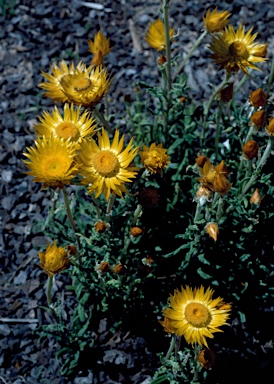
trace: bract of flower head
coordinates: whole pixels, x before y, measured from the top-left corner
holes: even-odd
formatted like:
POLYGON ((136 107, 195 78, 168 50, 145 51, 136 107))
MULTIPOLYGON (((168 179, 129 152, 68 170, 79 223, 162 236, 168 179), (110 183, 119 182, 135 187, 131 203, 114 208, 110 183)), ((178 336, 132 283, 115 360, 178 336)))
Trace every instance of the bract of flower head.
POLYGON ((104 233, 107 229, 109 226, 109 224, 100 220, 98 220, 98 221, 95 225, 95 227, 94 225, 96 231, 99 233, 104 233))
POLYGON ((88 41, 89 51, 94 55, 91 64, 96 66, 104 64, 103 63, 103 57, 109 53, 113 47, 111 47, 110 41, 111 40, 106 37, 103 34, 100 29, 96 34, 94 38, 94 41, 90 40, 88 41))
POLYGON ((251 92, 249 99, 249 101, 253 106, 257 108, 265 106, 265 105, 267 102, 267 94, 261 89, 263 88, 259 88, 251 92))
POLYGON ((260 205, 261 203, 262 198, 261 198, 258 188, 256 188, 252 195, 250 199, 250 202, 251 204, 260 205))
POLYGON ((94 66, 94 65, 87 67, 83 65, 77 68, 71 73, 67 75, 62 77, 61 84, 63 92, 66 96, 68 101, 76 105, 79 105, 87 107, 93 107, 97 105, 102 99, 108 91, 110 84, 110 78, 108 73, 106 69, 101 66, 94 66))
POLYGON ((51 114, 46 111, 43 112, 42 117, 39 117, 39 122, 34 127, 36 134, 41 137, 43 136, 48 137, 52 135, 59 138, 68 139, 73 142, 80 143, 83 138, 94 135, 97 124, 93 118, 88 111, 84 111, 81 115, 80 107, 76 108, 72 105, 65 103, 63 115, 62 116, 57 107, 53 109, 51 114))
POLYGON ((200 168, 202 176, 197 179, 201 184, 202 186, 218 193, 222 196, 227 193, 230 189, 232 185, 227 179, 228 173, 227 167, 225 165, 224 160, 218 165, 214 167, 211 163, 209 159, 204 164, 203 168, 200 168))
POLYGON ((220 32, 227 25, 229 21, 228 19, 231 14, 227 11, 219 11, 218 13, 218 8, 216 7, 212 12, 208 10, 205 17, 203 17, 203 19, 204 25, 206 30, 211 33, 220 32))
MULTIPOLYGON (((157 19, 155 22, 151 22, 148 29, 148 32, 145 38, 149 45, 153 48, 157 49, 158 51, 165 50, 166 48, 165 34, 163 21, 161 19, 157 19)), ((170 29, 169 33, 171 39, 174 35, 174 30, 170 29)))
POLYGON ((63 188, 64 185, 71 184, 71 180, 78 173, 78 167, 75 163, 75 156, 77 147, 75 143, 54 136, 46 137, 45 136, 38 138, 35 142, 35 146, 27 148, 27 152, 23 153, 28 159, 23 161, 30 170, 30 171, 26 173, 34 177, 33 182, 40 182, 44 184, 42 188, 55 187, 63 188))
POLYGON ((163 312, 165 317, 168 318, 168 329, 173 330, 177 336, 185 336, 186 342, 193 345, 196 342, 201 345, 208 347, 206 337, 213 338, 213 333, 218 332, 222 332, 219 327, 226 324, 228 319, 231 308, 230 304, 226 304, 226 306, 222 308, 225 303, 221 297, 214 299, 212 298, 214 291, 209 288, 205 291, 203 285, 199 288, 194 288, 194 290, 188 286, 185 288, 181 287, 181 291, 177 289, 174 291, 174 295, 170 295, 169 304, 171 308, 166 308, 163 312))
POLYGON ((211 238, 215 241, 217 241, 217 238, 219 233, 219 229, 218 224, 213 222, 209 222, 209 224, 208 222, 205 228, 205 230, 211 238))
POLYGON ((81 185, 88 185, 88 193, 95 193, 96 198, 103 193, 108 202, 111 193, 123 197, 123 193, 128 193, 124 183, 132 182, 132 179, 136 177, 138 168, 130 166, 139 149, 133 147, 133 137, 124 149, 124 134, 119 141, 119 132, 117 129, 111 145, 107 131, 103 127, 101 135, 98 131, 98 146, 94 140, 82 142, 77 160, 79 163, 79 172, 83 179, 81 185))
POLYGON ((268 125, 266 127, 266 131, 268 135, 273 136, 274 136, 274 117, 270 117, 268 125))
POLYGON ((259 144, 254 140, 248 140, 244 145, 242 149, 243 153, 247 159, 251 160, 252 159, 257 157, 259 148, 259 144))
POLYGON ((162 169, 166 169, 168 164, 170 163, 169 157, 170 156, 166 154, 167 150, 167 149, 162 148, 162 144, 160 144, 156 145, 156 143, 152 143, 149 148, 145 145, 144 144, 143 151, 139 153, 141 157, 141 161, 145 168, 149 170, 152 173, 161 172, 162 169))
POLYGON ((266 115, 264 110, 254 112, 251 116, 250 119, 252 123, 256 128, 260 128, 264 126, 266 122, 266 115))
POLYGON ((38 255, 40 259, 40 267, 51 277, 55 274, 60 272, 63 270, 68 268, 70 261, 68 257, 69 253, 69 251, 64 248, 60 247, 57 247, 57 243, 55 239, 53 245, 48 245, 45 252, 39 252, 38 255))
POLYGON ((245 33, 245 28, 241 23, 235 32, 234 27, 230 25, 221 33, 212 37, 212 41, 209 47, 213 53, 211 56, 220 67, 220 69, 225 69, 228 73, 233 72, 237 72, 241 70, 246 74, 248 74, 248 68, 259 70, 254 63, 263 62, 267 60, 261 53, 267 44, 259 44, 254 42, 257 36, 257 33, 251 35, 252 29, 245 33))
MULTIPOLYGON (((73 61, 69 66, 63 59, 59 64, 59 66, 55 63, 50 67, 52 74, 41 71, 42 75, 48 82, 41 82, 38 86, 46 91, 44 95, 49 98, 50 98, 56 102, 65 102, 68 100, 66 95, 64 94, 63 89, 61 85, 61 79, 68 74, 72 74, 75 69, 73 61)), ((77 66, 77 68, 81 68, 83 64, 80 62, 77 66)))

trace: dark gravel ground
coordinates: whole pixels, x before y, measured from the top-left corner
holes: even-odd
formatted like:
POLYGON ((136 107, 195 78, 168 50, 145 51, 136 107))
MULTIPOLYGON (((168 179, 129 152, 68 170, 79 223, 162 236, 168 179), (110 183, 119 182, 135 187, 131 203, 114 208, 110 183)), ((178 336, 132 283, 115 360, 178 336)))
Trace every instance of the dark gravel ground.
MULTIPOLYGON (((60 375, 58 361, 53 357, 57 347, 52 341, 37 345, 37 335, 33 335, 33 331, 39 324, 49 321, 45 312, 39 308, 47 302, 44 294, 45 274, 38 266, 37 247, 46 243, 47 238, 32 234, 33 222, 42 221, 51 205, 49 193, 40 189, 40 185, 34 183, 24 174, 26 170, 21 160, 24 148, 31 145, 34 138, 33 125, 38 114, 52 106, 51 101, 41 97, 42 93, 37 86, 42 79, 40 70, 49 71, 50 63, 62 59, 70 60, 82 58, 88 64, 90 57, 86 42, 101 28, 111 39, 116 46, 106 59, 109 67, 114 76, 113 85, 108 97, 111 113, 116 114, 113 123, 125 126, 123 96, 132 93, 132 84, 140 79, 152 84, 158 81, 158 72, 155 62, 157 55, 143 39, 148 22, 158 17, 159 0, 146 1, 124 0, 110 1, 98 0, 96 4, 74 0, 54 0, 32 1, 4 0, 0 2, 2 9, 0 16, 0 66, 1 158, 1 204, 0 209, 2 230, 0 234, 1 269, 0 326, 0 378, 3 383, 29 384, 44 383, 60 384, 70 382, 60 375)), ((260 40, 269 44, 270 58, 274 48, 274 1, 237 0, 218 3, 220 9, 227 9, 233 14, 232 21, 235 26, 240 21, 248 27, 254 26, 260 40)), ((190 48, 203 27, 202 18, 206 9, 215 7, 216 1, 171 1, 171 23, 180 34, 173 46, 175 53, 185 54, 190 48)), ((128 352, 133 368, 131 378, 113 378, 106 359, 98 378, 87 372, 74 379, 73 383, 138 383, 149 384, 151 375, 148 352, 143 354, 147 343, 141 337, 117 343, 116 348, 128 352)), ((214 64, 210 62, 205 44, 195 52, 189 64, 185 69, 189 76, 189 82, 195 97, 202 99, 210 93, 210 83, 217 83, 220 75, 214 64)), ((265 341, 266 345, 256 347, 265 358, 261 362, 267 366, 274 363, 267 351, 273 350, 272 340, 274 336, 272 330, 272 337, 265 341)), ((257 73, 248 86, 258 87, 264 77, 264 73, 257 73)), ((227 360, 226 370, 238 369, 245 373, 246 367, 227 360)), ((246 375, 242 373, 234 383, 263 382, 259 377, 246 381, 246 375)), ((63 278, 59 278, 57 287, 62 290, 63 278)), ((246 330, 239 327, 239 341, 246 330)), ((212 383, 226 382, 213 379, 212 383)), ((234 322, 235 330, 238 324, 234 322)))

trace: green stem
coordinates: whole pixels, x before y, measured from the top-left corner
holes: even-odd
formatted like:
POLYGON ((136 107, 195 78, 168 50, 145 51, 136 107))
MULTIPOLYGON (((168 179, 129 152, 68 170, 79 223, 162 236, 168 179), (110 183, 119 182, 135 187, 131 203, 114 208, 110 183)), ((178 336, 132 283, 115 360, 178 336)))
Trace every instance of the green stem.
POLYGON ((234 94, 235 96, 240 88, 241 89, 242 87, 245 83, 250 77, 249 75, 244 75, 241 80, 235 88, 234 90, 232 99, 229 101, 228 105, 228 109, 230 109, 234 98, 234 94))
POLYGON ((218 223, 220 220, 222 216, 224 201, 222 197, 220 196, 219 200, 218 205, 216 216, 216 222, 218 223))
POLYGON ((202 207, 199 200, 197 202, 195 215, 194 219, 194 223, 196 223, 197 222, 199 217, 201 213, 202 207))
POLYGON ((176 343, 176 335, 174 334, 172 334, 170 346, 165 358, 166 363, 167 361, 170 357, 171 354, 175 347, 176 343))
POLYGON ((142 211, 142 205, 138 204, 136 209, 134 213, 133 225, 136 225, 138 218, 142 211))
POLYGON ((204 120, 207 120, 207 117, 209 113, 211 107, 213 103, 215 98, 218 94, 224 87, 227 83, 230 77, 230 74, 228 73, 226 73, 225 79, 222 81, 212 94, 206 106, 205 105, 204 116, 204 120))
POLYGON ((274 76, 274 56, 273 56, 271 69, 268 81, 267 88, 267 94, 269 94, 271 89, 271 86, 273 82, 274 76))
MULTIPOLYGON (((241 179, 240 178, 243 167, 245 161, 248 161, 244 156, 243 154, 241 157, 240 163, 238 169, 237 176, 237 180, 241 179)), ((246 139, 245 138, 245 143, 247 143, 252 137, 253 132, 254 130, 253 126, 250 126, 249 131, 248 131, 246 139)))
POLYGON ((198 343, 195 343, 194 348, 195 358, 194 371, 194 375, 192 381, 193 382, 197 381, 199 377, 200 367, 200 365, 198 361, 197 362, 197 358, 199 354, 201 349, 198 343))
POLYGON ((93 114, 99 119, 102 124, 106 129, 109 133, 113 134, 114 132, 110 125, 101 113, 97 107, 96 106, 93 110, 93 114))
POLYGON ((192 47, 191 49, 176 70, 173 77, 173 81, 174 81, 178 74, 181 72, 185 65, 188 60, 193 53, 196 49, 201 43, 206 36, 208 32, 206 29, 200 36, 192 47))
POLYGON ((170 100, 170 92, 172 87, 171 68, 171 59, 170 36, 169 15, 169 0, 163 0, 163 5, 164 25, 165 36, 166 52, 166 67, 167 87, 167 92, 168 100, 170 100))
POLYGON ((47 302, 49 307, 50 309, 52 305, 52 297, 51 293, 53 281, 53 276, 48 276, 46 291, 47 302))
POLYGON ((217 160, 218 156, 219 143, 220 131, 220 122, 222 114, 222 103, 220 100, 218 115, 217 114, 216 126, 215 143, 215 160, 217 160))
POLYGON ((108 203, 106 214, 106 223, 109 223, 111 215, 111 211, 113 207, 116 197, 116 195, 112 193, 111 193, 109 198, 108 203))
MULTIPOLYGON (((75 235, 76 240, 77 242, 78 252, 79 252, 81 247, 80 242, 79 236, 77 234, 77 230, 70 207, 69 201, 68 194, 66 187, 64 186, 63 190, 62 188, 64 202, 67 214, 68 219, 70 223, 72 229, 75 235)), ((80 255, 79 258, 79 264, 81 264, 80 261, 80 255)))
POLYGON ((270 137, 267 144, 266 148, 257 166, 255 171, 251 177, 248 183, 244 186, 242 191, 238 198, 239 201, 246 193, 252 185, 256 180, 260 172, 262 167, 265 163, 269 155, 270 155, 273 143, 273 139, 270 137))

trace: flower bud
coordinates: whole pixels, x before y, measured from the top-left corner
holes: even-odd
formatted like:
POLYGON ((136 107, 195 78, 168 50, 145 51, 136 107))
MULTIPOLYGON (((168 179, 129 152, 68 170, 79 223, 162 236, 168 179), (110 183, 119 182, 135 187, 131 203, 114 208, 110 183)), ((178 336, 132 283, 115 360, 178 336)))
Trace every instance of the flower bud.
POLYGON ((104 230, 106 230, 108 226, 107 223, 103 222, 100 220, 95 224, 95 228, 98 233, 102 233, 106 231, 104 230))
POLYGON ((231 83, 220 91, 219 95, 220 99, 224 102, 228 102, 232 99, 233 95, 233 92, 234 82, 231 83))
POLYGON ((249 101, 254 107, 258 108, 261 107, 265 105, 267 101, 267 94, 261 89, 263 88, 259 88, 252 92, 251 91, 250 99, 249 97, 249 101))
POLYGON ((262 44, 261 47, 256 49, 256 52, 253 53, 254 56, 259 57, 265 58, 267 54, 267 50, 268 44, 262 44))
POLYGON ((250 140, 246 142, 242 149, 243 152, 247 159, 251 159, 250 160, 257 157, 259 148, 259 144, 255 141, 254 140, 250 140))
POLYGON ((137 226, 133 227, 131 227, 130 230, 131 235, 134 237, 138 237, 142 235, 143 231, 143 229, 137 226))
POLYGON ((107 272, 109 270, 109 266, 108 262, 104 261, 102 261, 102 262, 98 264, 95 268, 98 272, 107 272))
POLYGON ((271 117, 269 121, 269 123, 266 127, 266 131, 270 136, 274 136, 274 117, 271 117))
POLYGON ((77 248, 73 245, 69 245, 68 244, 67 249, 70 255, 75 255, 77 252, 77 248))
POLYGON ((255 111, 257 112, 253 113, 250 119, 253 124, 258 128, 260 128, 264 126, 266 121, 266 117, 264 109, 259 111, 255 111))
POLYGON ((250 199, 250 203, 253 204, 260 205, 261 203, 261 198, 258 188, 256 188, 252 195, 250 199))
POLYGON ((159 66, 160 65, 164 65, 166 61, 167 61, 165 56, 164 55, 160 55, 162 56, 159 56, 157 60, 159 66))
POLYGON ((217 239, 217 237, 219 233, 219 228, 217 223, 211 222, 207 224, 205 228, 206 231, 212 239, 214 239, 215 242, 217 239))
POLYGON ((112 271, 117 274, 121 274, 123 271, 123 265, 120 263, 118 264, 112 268, 112 271))

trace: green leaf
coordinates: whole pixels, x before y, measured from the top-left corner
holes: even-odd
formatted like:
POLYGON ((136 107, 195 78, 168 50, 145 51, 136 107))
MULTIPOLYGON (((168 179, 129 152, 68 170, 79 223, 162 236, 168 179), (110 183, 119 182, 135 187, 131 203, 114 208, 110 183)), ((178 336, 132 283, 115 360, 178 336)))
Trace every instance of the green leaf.
POLYGON ((212 276, 208 274, 205 273, 205 271, 204 273, 200 267, 199 269, 198 267, 197 272, 201 277, 205 279, 209 279, 213 277, 212 276))

